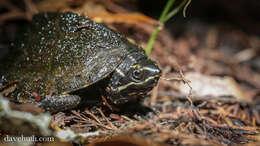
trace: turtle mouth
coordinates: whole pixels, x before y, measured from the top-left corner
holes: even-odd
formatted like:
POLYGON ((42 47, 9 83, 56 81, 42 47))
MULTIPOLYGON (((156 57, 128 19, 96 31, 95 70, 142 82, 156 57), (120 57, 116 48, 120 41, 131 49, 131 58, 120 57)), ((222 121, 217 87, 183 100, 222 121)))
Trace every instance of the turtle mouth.
POLYGON ((130 101, 136 101, 140 99, 143 99, 149 96, 151 94, 148 94, 152 91, 150 90, 154 87, 148 87, 150 88, 146 88, 146 90, 139 90, 135 92, 122 93, 117 95, 112 95, 108 96, 108 98, 112 103, 117 104, 122 104, 126 103, 130 101))
POLYGON ((112 100, 112 103, 117 104, 122 104, 126 103, 130 101, 137 101, 139 99, 145 99, 143 98, 147 97, 148 94, 144 93, 137 93, 139 94, 124 96, 120 96, 115 99, 112 100))
POLYGON ((121 98, 119 98, 115 100, 112 101, 113 104, 123 104, 129 102, 129 99, 125 97, 121 98))
POLYGON ((124 90, 117 90, 121 87, 117 88, 109 88, 109 90, 106 90, 108 94, 108 99, 112 102, 110 103, 118 104, 122 104, 131 101, 142 99, 149 96, 149 94, 152 90, 157 84, 160 76, 154 76, 154 77, 149 79, 149 81, 145 82, 144 82, 141 84, 140 85, 132 83, 134 85, 129 85, 128 87, 123 89, 124 90))

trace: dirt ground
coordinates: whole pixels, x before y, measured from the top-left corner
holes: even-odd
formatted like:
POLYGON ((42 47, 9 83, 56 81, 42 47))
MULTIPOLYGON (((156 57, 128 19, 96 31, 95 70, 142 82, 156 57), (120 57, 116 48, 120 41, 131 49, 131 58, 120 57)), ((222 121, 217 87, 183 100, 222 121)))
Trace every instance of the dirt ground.
MULTIPOLYGON (((260 123, 260 28, 259 15, 257 11, 260 7, 260 3, 256 1, 246 2, 242 0, 229 2, 233 4, 228 6, 226 1, 209 2, 198 0, 191 3, 187 10, 187 17, 183 18, 182 12, 162 26, 155 43, 150 57, 157 61, 162 71, 162 76, 158 84, 142 104, 132 103, 120 107, 120 111, 111 111, 105 106, 95 106, 83 110, 77 109, 67 112, 60 112, 52 115, 51 129, 56 130, 69 128, 76 133, 89 133, 99 131, 100 134, 86 137, 87 144, 94 146, 105 145, 127 145, 131 146, 160 145, 234 145, 238 144, 253 145, 260 145, 259 127, 260 123)), ((141 46, 145 48, 150 36, 156 26, 161 25, 157 20, 166 2, 131 0, 62 0, 58 1, 52 0, 15 0, 11 2, 7 0, 1 0, 0 5, 0 60, 8 53, 8 46, 15 38, 17 30, 20 24, 31 20, 34 14, 45 11, 70 11, 88 16, 96 22, 104 23, 114 30, 124 34, 141 46)), ((69 145, 80 143, 79 141, 65 142, 58 140, 51 144, 54 145, 64 144, 69 145)), ((0 130, 2 136, 9 132, 0 130)))

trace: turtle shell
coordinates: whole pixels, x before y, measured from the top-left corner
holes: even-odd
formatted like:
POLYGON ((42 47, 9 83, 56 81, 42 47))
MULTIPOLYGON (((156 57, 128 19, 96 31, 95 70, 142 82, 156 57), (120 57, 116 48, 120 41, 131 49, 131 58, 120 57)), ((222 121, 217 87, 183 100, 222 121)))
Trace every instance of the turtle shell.
POLYGON ((4 78, 10 81, 18 81, 17 85, 20 91, 14 92, 15 96, 24 97, 29 97, 34 91, 40 95, 48 95, 54 88, 57 94, 65 94, 88 86, 106 77, 117 67, 132 49, 141 49, 138 51, 143 52, 141 48, 134 45, 128 42, 125 37, 101 24, 95 23, 84 16, 68 12, 66 13, 42 13, 34 16, 32 22, 26 31, 13 46, 18 53, 12 53, 19 56, 11 57, 11 59, 15 58, 12 63, 5 71, 8 74, 2 74, 4 78))

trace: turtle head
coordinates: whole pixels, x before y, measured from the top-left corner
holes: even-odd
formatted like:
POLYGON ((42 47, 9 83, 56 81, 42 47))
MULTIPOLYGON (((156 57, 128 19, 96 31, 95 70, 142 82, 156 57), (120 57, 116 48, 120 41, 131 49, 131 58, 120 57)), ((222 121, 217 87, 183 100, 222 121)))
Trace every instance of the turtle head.
POLYGON ((124 103, 130 100, 134 100, 142 98, 150 91, 155 87, 161 75, 161 71, 155 62, 151 60, 143 53, 137 52, 133 52, 126 56, 126 57, 123 61, 115 70, 112 74, 111 78, 107 87, 108 97, 114 104, 117 104, 124 103))

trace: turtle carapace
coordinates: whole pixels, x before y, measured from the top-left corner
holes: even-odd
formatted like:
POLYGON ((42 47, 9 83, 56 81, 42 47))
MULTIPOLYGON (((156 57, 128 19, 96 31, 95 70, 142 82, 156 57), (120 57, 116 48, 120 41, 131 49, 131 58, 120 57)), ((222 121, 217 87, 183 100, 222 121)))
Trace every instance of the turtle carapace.
MULTIPOLYGON (((86 17, 69 12, 64 13, 41 13, 34 16, 32 21, 23 34, 13 44, 10 51, 12 54, 5 60, 9 63, 1 65, 0 75, 3 85, 12 82, 16 89, 8 95, 22 102, 31 101, 30 99, 37 93, 43 100, 34 102, 47 111, 54 112, 66 110, 76 107, 83 99, 88 101, 88 92, 84 97, 77 95, 77 91, 90 88, 90 86, 98 92, 102 92, 108 101, 114 104, 119 104, 142 98, 156 85, 161 74, 161 72, 156 63, 148 58, 142 48, 130 42, 122 35, 110 29, 103 24, 95 23, 86 17)), ((0 92, 3 92, 7 86, 2 86, 0 92)))

